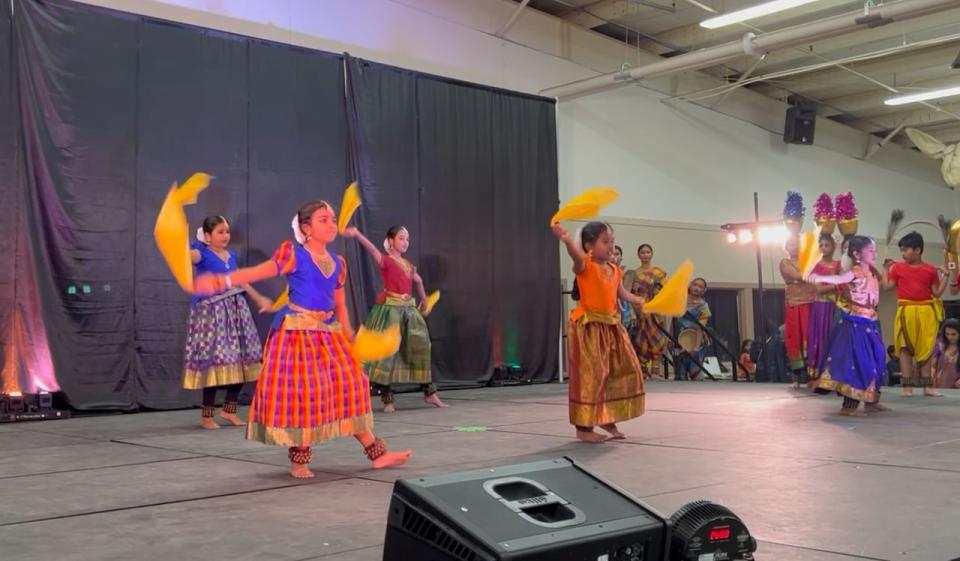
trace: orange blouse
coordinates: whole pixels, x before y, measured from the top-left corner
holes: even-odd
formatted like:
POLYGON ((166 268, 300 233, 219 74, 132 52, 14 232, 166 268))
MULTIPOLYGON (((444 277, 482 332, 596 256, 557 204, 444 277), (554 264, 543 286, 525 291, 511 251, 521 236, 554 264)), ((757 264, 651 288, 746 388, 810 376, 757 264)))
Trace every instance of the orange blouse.
POLYGON ((619 311, 617 303, 618 288, 621 284, 623 273, 621 269, 609 263, 602 265, 598 264, 587 257, 584 270, 576 276, 580 292, 580 301, 571 314, 571 320, 576 321, 588 313, 611 317, 617 320, 619 311))

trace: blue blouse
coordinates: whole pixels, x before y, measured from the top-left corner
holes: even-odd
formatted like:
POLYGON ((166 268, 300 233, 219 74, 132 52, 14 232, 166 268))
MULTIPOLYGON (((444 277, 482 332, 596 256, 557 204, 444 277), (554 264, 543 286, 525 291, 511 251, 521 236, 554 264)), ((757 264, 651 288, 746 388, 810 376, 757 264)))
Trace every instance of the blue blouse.
MULTIPOLYGON (((343 258, 329 251, 329 255, 333 258, 335 266, 329 277, 324 274, 311 255, 302 245, 287 241, 280 246, 272 258, 276 264, 279 272, 287 277, 290 303, 302 309, 318 312, 333 312, 335 305, 335 291, 346 284, 346 264, 343 258)), ((287 305, 278 311, 273 322, 273 328, 279 328, 282 324, 283 318, 288 314, 298 312, 287 305)), ((332 316, 325 323, 333 323, 337 319, 332 316)))
MULTIPOLYGON (((198 241, 193 241, 190 246, 191 250, 195 250, 199 251, 201 257, 199 262, 194 265, 194 272, 195 276, 209 273, 224 274, 237 270, 238 266, 236 254, 232 251, 228 251, 229 258, 225 261, 206 245, 198 241)), ((210 296, 195 296, 192 301, 194 303, 209 297, 210 296)))

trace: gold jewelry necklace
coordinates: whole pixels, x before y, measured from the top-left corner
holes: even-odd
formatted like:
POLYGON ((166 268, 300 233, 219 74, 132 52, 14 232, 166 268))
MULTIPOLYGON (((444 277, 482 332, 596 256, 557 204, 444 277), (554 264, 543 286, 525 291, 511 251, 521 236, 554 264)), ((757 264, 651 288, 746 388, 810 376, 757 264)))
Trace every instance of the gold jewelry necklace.
POLYGON ((404 258, 396 256, 393 254, 388 252, 388 256, 398 263, 398 264, 407 276, 412 276, 412 272, 411 267, 404 258))
POLYGON ((307 250, 311 257, 314 264, 321 272, 325 277, 329 278, 334 272, 336 268, 336 265, 332 257, 328 252, 326 255, 319 255, 305 245, 303 247, 307 250))

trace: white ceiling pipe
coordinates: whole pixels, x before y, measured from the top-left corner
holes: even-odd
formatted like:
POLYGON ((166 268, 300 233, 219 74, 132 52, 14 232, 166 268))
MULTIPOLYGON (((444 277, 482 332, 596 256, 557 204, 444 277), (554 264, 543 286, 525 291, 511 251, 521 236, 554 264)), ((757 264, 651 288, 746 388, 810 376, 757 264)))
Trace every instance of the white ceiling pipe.
POLYGON ((894 3, 872 8, 868 15, 858 11, 787 29, 757 35, 747 34, 742 40, 691 52, 637 67, 627 71, 607 74, 542 90, 541 95, 561 98, 579 95, 620 85, 630 80, 658 78, 673 74, 712 66, 741 57, 745 54, 757 56, 773 51, 843 34, 862 27, 874 27, 925 15, 956 7, 958 0, 902 0, 894 3))

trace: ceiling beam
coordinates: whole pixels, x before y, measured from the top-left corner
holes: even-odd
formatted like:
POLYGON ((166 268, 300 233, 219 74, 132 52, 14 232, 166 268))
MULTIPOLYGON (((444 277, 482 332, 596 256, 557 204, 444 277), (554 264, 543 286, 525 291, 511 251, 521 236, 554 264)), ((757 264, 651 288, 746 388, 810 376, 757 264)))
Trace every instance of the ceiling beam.
MULTIPOLYGON (((849 12, 842 15, 816 21, 806 25, 749 36, 743 42, 733 42, 718 46, 690 52, 642 66, 567 83, 541 90, 541 94, 560 98, 570 97, 621 86, 626 82, 634 80, 648 80, 719 65, 739 57, 745 53, 768 52, 791 47, 820 38, 841 35, 857 28, 873 26, 877 22, 892 22, 901 19, 908 19, 952 8, 958 0, 913 0, 909 2, 901 2, 883 5, 871 10, 869 17, 863 16, 862 12, 849 12)), ((857 78, 861 80, 876 81, 864 75, 857 78)), ((758 77, 752 81, 774 79, 770 77, 758 77)), ((913 49, 920 48, 920 44, 907 46, 913 49)), ((841 72, 850 73, 850 68, 842 68, 841 72)), ((836 63, 828 62, 824 65, 831 65, 836 63)), ((882 53, 885 57, 889 52, 882 53)))
MULTIPOLYGON (((820 100, 829 105, 818 110, 818 114, 827 117, 842 113, 857 116, 866 116, 869 111, 884 107, 884 100, 897 95, 877 88, 868 92, 850 95, 824 98, 820 100)), ((960 72, 956 72, 952 76, 930 80, 923 80, 908 84, 901 84, 896 87, 904 94, 919 93, 923 91, 954 86, 960 86, 960 72)))
MULTIPOLYGON (((945 123, 938 125, 916 125, 910 128, 918 129, 928 134, 947 144, 955 143, 960 141, 960 121, 956 121, 951 123, 945 123)), ((870 134, 870 145, 880 142, 880 136, 884 134, 888 136, 896 131, 889 142, 901 145, 910 148, 916 148, 915 144, 911 140, 904 131, 907 125, 903 125, 889 131, 881 131, 870 134)))
MULTIPOLYGON (((940 14, 935 14, 898 22, 874 28, 868 28, 834 38, 813 43, 803 50, 810 51, 828 58, 835 59, 879 50, 903 44, 957 33, 960 29, 956 22, 960 22, 960 8, 945 11, 940 14)), ((765 71, 770 71, 792 67, 817 59, 811 54, 805 53, 800 49, 782 51, 771 53, 765 71)))
MULTIPOLYGON (((952 144, 960 142, 960 124, 956 125, 936 128, 923 128, 924 132, 936 138, 945 144, 952 144)), ((912 147, 915 145, 908 138, 905 143, 901 142, 903 144, 912 147)))
POLYGON ((575 8, 571 7, 571 12, 559 16, 565 20, 586 28, 593 28, 609 22, 617 23, 617 20, 636 14, 646 13, 663 15, 677 12, 674 4, 666 0, 600 0, 575 8))
POLYGON ((498 30, 494 35, 498 37, 503 37, 504 35, 516 21, 517 19, 530 2, 530 0, 522 0, 509 19, 498 30))
MULTIPOLYGON (((749 25, 743 24, 727 26, 715 29, 707 29, 700 26, 699 22, 679 27, 656 34, 658 38, 668 43, 676 44, 688 49, 698 49, 724 43, 738 39, 751 30, 750 25, 766 31, 770 31, 850 12, 862 6, 862 0, 822 0, 787 11, 756 19, 750 20, 749 25)), ((648 45, 650 50, 662 55, 664 51, 662 46, 648 45)), ((704 20, 719 14, 712 14, 701 10, 704 20)))
POLYGON ((944 103, 934 105, 943 111, 926 107, 914 107, 899 111, 893 111, 882 114, 871 115, 863 120, 844 121, 850 125, 870 133, 886 132, 900 125, 917 128, 946 125, 952 122, 960 123, 955 115, 960 114, 960 102, 956 101, 957 98, 952 98, 954 102, 950 104, 947 99, 944 103))
MULTIPOLYGON (((769 53, 767 59, 760 70, 765 73, 820 61, 812 52, 832 59, 837 59, 856 54, 874 51, 901 44, 906 40, 913 41, 958 32, 956 22, 960 22, 960 7, 937 14, 929 15, 873 28, 867 28, 836 37, 814 42, 808 45, 769 53)), ((713 36, 699 32, 708 31, 695 25, 657 34, 657 38, 667 43, 674 44, 687 48, 698 48, 739 38, 748 31, 745 27, 734 26, 720 34, 713 36)), ((649 40, 640 44, 642 48, 661 55, 668 50, 649 40)), ((727 64, 742 71, 753 63, 752 59, 744 57, 727 64)))
POLYGON ((624 0, 600 0, 581 7, 561 16, 562 19, 588 29, 596 27, 619 18, 636 11, 637 4, 624 0))
MULTIPOLYGON (((889 56, 860 63, 847 64, 846 66, 870 77, 881 81, 893 87, 939 77, 950 71, 949 66, 956 57, 960 42, 923 49, 912 50, 902 54, 889 56)), ((756 89, 768 95, 773 95, 785 88, 796 93, 806 93, 819 98, 826 96, 835 97, 870 92, 876 90, 876 85, 843 69, 831 67, 831 69, 807 73, 791 78, 787 78, 773 85, 756 87, 756 89)))

